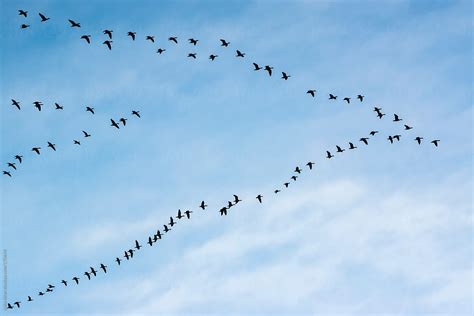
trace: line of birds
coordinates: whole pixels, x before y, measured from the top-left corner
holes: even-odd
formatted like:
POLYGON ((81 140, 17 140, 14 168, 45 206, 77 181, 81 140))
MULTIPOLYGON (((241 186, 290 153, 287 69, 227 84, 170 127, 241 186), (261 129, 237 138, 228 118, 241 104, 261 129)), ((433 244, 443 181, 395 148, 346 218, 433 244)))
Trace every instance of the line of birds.
MULTIPOLYGON (((6 164, 9 169, 7 170, 3 170, 3 175, 12 178, 12 170, 17 170, 17 162, 22 165, 24 156, 20 154, 16 154, 18 155, 13 156, 15 162, 7 162, 6 164)), ((116 121, 116 120, 112 118, 110 120, 110 126, 111 126, 119 130, 121 126, 126 126, 128 118, 122 117, 116 121)), ((47 141, 47 148, 55 152, 57 148, 56 149, 56 144, 50 141, 47 141)), ((31 147, 31 152, 35 153, 40 156, 42 147, 31 147)), ((132 117, 135 116, 140 119, 141 117, 140 111, 136 110, 132 110, 131 115, 132 117)), ((93 116, 95 113, 95 108, 88 106, 86 106, 86 112, 90 112, 93 116)), ((88 131, 82 130, 83 138, 88 138, 92 136, 88 131)), ((78 139, 73 139, 73 145, 81 145, 81 141, 78 139)))

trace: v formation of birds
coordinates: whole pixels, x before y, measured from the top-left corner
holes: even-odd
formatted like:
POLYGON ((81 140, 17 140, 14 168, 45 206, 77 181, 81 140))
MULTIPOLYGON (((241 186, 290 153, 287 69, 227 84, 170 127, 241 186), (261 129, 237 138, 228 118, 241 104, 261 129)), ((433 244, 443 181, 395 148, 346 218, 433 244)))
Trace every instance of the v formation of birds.
MULTIPOLYGON (((85 271, 65 279, 60 280, 57 285, 49 284, 36 294, 26 295, 25 302, 32 302, 37 298, 53 292, 59 287, 65 288, 71 285, 78 285, 84 280, 90 280, 100 273, 106 274, 110 269, 108 265, 101 263, 95 267, 91 266, 85 271)), ((199 211, 183 210, 179 209, 175 215, 169 217, 169 221, 158 228, 142 241, 151 247, 171 231, 178 222, 191 219, 192 212, 204 212, 208 207, 205 201, 201 201, 196 207, 199 211)), ((376 137, 379 131, 373 130, 365 136, 360 137, 357 143, 350 141, 347 147, 336 145, 334 150, 327 150, 324 157, 330 159, 348 150, 358 149, 358 144, 365 146, 369 145, 369 140, 376 137)), ((277 194, 288 188, 292 183, 296 182, 299 176, 315 169, 316 162, 310 160, 305 163, 304 167, 296 166, 288 181, 275 188, 270 194, 277 194)), ((117 267, 121 266, 123 261, 131 261, 143 246, 139 240, 135 240, 131 246, 125 248, 122 254, 116 257, 113 264, 117 267)), ((22 154, 12 155, 13 160, 6 163, 7 169, 2 172, 8 179, 13 177, 12 173, 17 170, 24 161, 30 159, 22 154)), ((51 139, 42 144, 31 148, 30 156, 40 155, 43 151, 43 146, 50 151, 56 152, 61 150, 62 144, 57 145, 51 139)), ((235 193, 226 204, 216 208, 221 216, 227 216, 233 208, 243 200, 235 193)), ((55 102, 51 105, 46 106, 43 102, 36 100, 31 103, 38 113, 47 108, 57 111, 63 111, 65 106, 55 102)), ((113 41, 114 35, 113 30, 106 29, 102 31, 105 40, 101 43, 109 50, 113 50, 113 41)), ((141 39, 155 43, 155 36, 146 34, 139 37, 136 32, 130 31, 121 37, 127 37, 132 41, 141 39)), ((71 139, 71 144, 79 146, 93 134, 83 130, 78 132, 78 136, 71 139)), ((127 125, 128 117, 121 117, 118 119, 110 118, 110 128, 121 129, 127 125)), ((274 67, 267 65, 261 65, 252 61, 253 71, 266 71, 268 76, 272 77, 274 67)), ((346 96, 339 99, 348 104, 365 102, 365 96, 361 94, 354 97, 346 96)), ((405 132, 414 128, 406 123, 398 114, 393 114, 392 123, 404 125, 400 128, 405 132)), ((81 29, 81 23, 69 19, 63 22, 65 27, 81 29)), ((12 108, 18 110, 24 109, 24 104, 16 98, 11 98, 12 108)), ((91 45, 95 40, 91 35, 85 34, 78 37, 87 45, 91 45)), ((392 144, 401 140, 402 134, 387 135, 387 141, 392 144)), ((386 116, 381 107, 373 107, 376 118, 382 119, 386 116)), ((20 308, 23 301, 19 300, 7 304, 7 309, 20 308)), ((315 89, 308 89, 305 93, 312 99, 321 94, 315 89)), ((217 43, 226 50, 232 44, 224 39, 218 39, 217 43)), ((84 114, 95 115, 96 109, 91 106, 84 106, 84 114)), ((141 115, 140 111, 133 108, 130 112, 130 118, 139 119, 141 115)), ((175 36, 171 36, 166 39, 172 45, 178 45, 181 41, 175 36)), ((38 12, 40 23, 49 23, 50 17, 38 12)), ((260 193, 251 199, 260 204, 264 203, 264 195, 260 193)), ((199 39, 189 38, 186 42, 193 48, 198 45, 199 39)), ((235 58, 247 58, 245 53, 236 48, 235 53, 235 58)), ((18 10, 18 15, 24 18, 31 18, 27 10, 18 10)), ((423 136, 417 136, 411 140, 420 146, 424 141, 423 136)), ((332 102, 338 101, 338 96, 332 93, 326 93, 328 99, 332 102)), ((281 80, 289 80, 292 76, 282 70, 281 75, 281 80)), ((198 54, 191 51, 186 57, 197 60, 198 54)), ((208 56, 210 62, 215 61, 219 56, 213 53, 208 56)), ((429 142, 438 148, 440 139, 433 139, 429 142)), ((166 52, 166 48, 161 47, 155 52, 161 55, 166 52)), ((19 28, 24 29, 30 28, 31 24, 22 23, 19 28)))

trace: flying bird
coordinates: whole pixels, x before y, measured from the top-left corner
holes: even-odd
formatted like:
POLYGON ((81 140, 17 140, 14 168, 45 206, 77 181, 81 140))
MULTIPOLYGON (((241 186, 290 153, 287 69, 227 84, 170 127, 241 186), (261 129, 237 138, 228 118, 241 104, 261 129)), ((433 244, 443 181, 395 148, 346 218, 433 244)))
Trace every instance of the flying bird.
POLYGON ((290 178, 294 181, 296 181, 298 177, 299 176, 295 176, 295 175, 290 178))
POLYGON ((400 141, 400 139, 401 135, 395 135, 392 137, 398 141, 400 141))
POLYGON ((173 227, 176 223, 173 218, 174 217, 170 217, 170 224, 169 222, 170 227, 173 227))
POLYGON ((79 278, 78 277, 75 277, 71 279, 74 280, 76 283, 77 285, 79 282, 79 278))
POLYGON ((138 111, 133 110, 132 113, 132 115, 134 115, 138 117, 138 118, 142 117, 140 115, 140 112, 138 111))
POLYGON ((18 160, 20 164, 21 162, 22 164, 22 160, 23 156, 19 155, 15 155, 14 159, 18 160))
POLYGON ((273 75, 272 74, 272 71, 273 67, 271 67, 268 65, 267 64, 264 68, 264 70, 268 72, 269 76, 273 75))
POLYGON ((53 292, 53 289, 52 288, 48 288, 47 287, 46 292, 53 292))
POLYGON ((292 76, 288 75, 284 72, 282 72, 282 77, 281 78, 285 80, 288 80, 289 76, 290 77, 292 76))
POLYGON ((23 29, 25 29, 31 26, 27 24, 21 24, 21 26, 19 26, 23 29))
POLYGON ((284 183, 284 185, 287 189, 290 183, 289 182, 285 182, 287 183, 284 183))
POLYGON ((430 142, 432 143, 437 147, 438 147, 438 143, 441 141, 437 139, 430 142))
POLYGON ((120 128, 118 124, 112 119, 110 119, 111 123, 112 128, 113 127, 116 127, 118 130, 120 128))
POLYGON ((312 89, 314 90, 309 90, 305 93, 310 94, 314 99, 316 92, 316 90, 312 89))
POLYGON ((203 209, 204 211, 205 209, 208 205, 205 204, 205 201, 202 201, 199 207, 203 209))
POLYGON ((405 124, 405 126, 404 124, 405 130, 409 130, 414 128, 410 126, 405 124))
POLYGON ((89 45, 91 42, 91 35, 83 35, 82 34, 81 39, 84 39, 89 45))
POLYGON ((146 40, 148 40, 152 42, 153 44, 155 42, 154 38, 156 37, 154 36, 146 36, 146 40))
POLYGON ((191 39, 188 39, 189 43, 194 44, 192 45, 196 46, 199 40, 193 38, 189 38, 191 39))
POLYGON ((151 247, 153 245, 153 241, 151 237, 149 236, 147 244, 148 243, 151 247))
POLYGON ((228 205, 227 208, 230 209, 234 204, 230 201, 228 201, 228 205))
POLYGON ((7 175, 6 176, 12 177, 11 173, 9 171, 5 171, 4 169, 3 174, 3 175, 7 175))
POLYGON ((8 167, 15 169, 16 171, 17 169, 15 165, 15 163, 11 163, 9 162, 7 163, 8 167))
POLYGON ((169 37, 168 40, 171 41, 175 42, 175 44, 178 44, 177 37, 169 37))
POLYGON ((96 276, 96 272, 98 272, 92 267, 90 267, 91 271, 91 275, 92 273, 95 277, 96 276))
POLYGON ((126 125, 126 121, 127 119, 122 117, 122 119, 121 117, 119 121, 125 126, 126 125))
POLYGON ((43 296, 44 294, 44 293, 40 291, 38 294, 39 296, 43 296))
POLYGON ((371 136, 376 136, 374 135, 378 133, 378 131, 372 131, 369 133, 371 136))
POLYGON ((157 51, 157 53, 162 54, 165 50, 166 52, 166 49, 158 48, 157 51))
POLYGON ((63 110, 63 106, 62 106, 57 103, 55 103, 55 109, 58 110, 63 110))
POLYGON ((65 285, 63 286, 67 286, 67 281, 63 280, 60 282, 65 285))
POLYGON ((275 195, 276 194, 282 191, 279 190, 277 189, 275 190, 274 191, 275 195))
POLYGON ((91 112, 89 113, 95 114, 94 108, 92 107, 86 106, 86 112, 91 112))
POLYGON ((12 103, 12 105, 16 106, 18 109, 19 110, 21 110, 20 104, 21 103, 13 99, 11 99, 12 103))
POLYGON ((350 142, 349 143, 349 147, 350 145, 349 149, 356 149, 357 147, 352 144, 354 143, 350 142))
POLYGON ((313 165, 316 163, 312 162, 308 162, 306 165, 308 166, 311 171, 313 167, 313 165))
POLYGON ((242 201, 237 195, 233 194, 234 199, 234 203, 236 204, 242 201))
POLYGON ((47 17, 41 13, 39 13, 40 19, 41 17, 41 22, 44 22, 50 19, 51 18, 47 17))
POLYGON ((39 101, 35 101, 34 103, 33 101, 34 107, 38 109, 38 111, 42 111, 41 110, 43 103, 39 101))
POLYGON ((83 131, 84 137, 87 137, 85 138, 90 137, 91 137, 91 134, 89 134, 85 131, 83 129, 82 133, 83 131))
POLYGON ((114 41, 108 40, 104 41, 103 44, 105 44, 108 48, 110 51, 112 48, 112 42, 114 41))
POLYGON ((28 12, 29 11, 19 10, 18 10, 19 14, 20 15, 24 16, 26 19, 28 12))
POLYGON ((336 146, 338 154, 339 153, 341 153, 345 151, 345 149, 343 149, 339 146, 336 146))
POLYGON ((52 143, 48 141, 47 144, 48 142, 48 147, 54 150, 55 152, 56 150, 55 144, 52 143))
POLYGON ((107 30, 107 29, 103 31, 103 34, 108 35, 109 39, 112 39, 112 32, 114 31, 110 30, 107 30))
POLYGON ((80 23, 78 23, 70 19, 68 21, 70 22, 71 26, 72 27, 76 27, 80 28, 81 27, 80 23))
POLYGON ((420 145, 423 138, 424 137, 420 137, 418 136, 413 140, 416 140, 419 145, 420 145))
POLYGON ((124 251, 124 256, 126 259, 127 260, 131 259, 130 258, 129 253, 126 251, 124 251))
POLYGON ((16 307, 19 308, 20 308, 20 303, 22 302, 17 301, 13 303, 15 304, 14 305, 18 306, 16 307))
POLYGON ((170 229, 166 226, 168 225, 163 225, 164 227, 164 232, 167 233, 172 229, 170 229))
POLYGON ((336 100, 337 98, 338 97, 332 94, 329 94, 329 100, 336 100))
POLYGON ((133 41, 135 41, 136 33, 137 32, 132 32, 130 31, 127 33, 128 34, 126 35, 131 37, 133 41))
POLYGON ((32 301, 34 300, 30 297, 32 296, 28 296, 28 301, 32 301))
POLYGON ((387 140, 388 139, 389 140, 392 145, 393 143, 393 137, 392 136, 388 136, 387 140))
MULTIPOLYGON (((192 211, 187 210, 183 213, 186 215, 187 219, 190 219, 190 213, 191 215, 192 211)), ((160 238, 161 240, 161 235, 160 238)))
POLYGON ((135 240, 135 249, 140 250, 141 247, 143 247, 139 244, 138 240, 135 240))
POLYGON ((73 144, 80 145, 81 145, 80 141, 77 140, 73 140, 73 144))
POLYGON ((331 158, 335 156, 333 155, 328 151, 326 151, 327 155, 326 158, 330 159, 331 158))
POLYGON ((116 261, 119 266, 121 262, 121 259, 118 257, 116 257, 116 260, 114 261, 116 261))
POLYGON ((181 211, 179 208, 178 211, 176 218, 179 219, 183 218, 185 216, 183 216, 181 211))
POLYGON ((40 155, 40 151, 41 147, 35 147, 30 150, 33 151, 37 153, 39 155, 40 155))
POLYGON ((215 59, 216 57, 217 59, 218 55, 214 55, 212 53, 209 57, 210 60, 214 61, 215 59))
POLYGON ((88 280, 92 279, 90 277, 90 273, 86 271, 85 273, 84 271, 84 276, 85 274, 88 278, 88 280))
POLYGON ((105 273, 107 273, 106 268, 108 267, 102 263, 101 262, 100 267, 104 272, 105 273))
POLYGON ((239 50, 236 50, 236 57, 242 57, 242 59, 245 55, 245 53, 243 53, 239 50))
POLYGON ((295 172, 300 174, 301 173, 301 169, 297 166, 294 171, 295 172))
POLYGON ((368 139, 370 139, 366 137, 365 138, 361 138, 358 140, 362 142, 366 145, 368 145, 368 139))
POLYGON ((264 197, 260 194, 256 196, 256 199, 260 202, 258 203, 262 203, 262 198, 264 197))
POLYGON ((260 67, 257 63, 253 63, 254 67, 254 71, 257 71, 262 69, 262 67, 260 67))
POLYGON ((221 43, 221 46, 226 47, 228 47, 230 43, 231 42, 227 42, 223 39, 220 39, 221 43))
POLYGON ((393 122, 403 121, 402 120, 402 118, 401 120, 397 114, 394 114, 394 118, 393 122))
POLYGON ((346 96, 343 100, 347 102, 349 105, 350 103, 350 99, 352 98, 347 97, 346 96))
POLYGON ((361 100, 360 101, 360 102, 364 102, 363 101, 364 96, 359 94, 357 97, 357 99, 361 100))
POLYGON ((8 310, 9 309, 13 309, 13 307, 9 302, 7 305, 8 310))
POLYGON ((377 115, 379 119, 383 119, 381 118, 386 114, 379 112, 377 112, 377 115))
POLYGON ((222 207, 219 211, 221 216, 223 215, 227 215, 227 208, 226 207, 222 207))
POLYGON ((48 288, 55 288, 55 286, 50 284, 48 284, 48 288))
POLYGON ((194 53, 189 53, 187 57, 190 57, 195 59, 198 57, 196 55, 198 54, 194 53))

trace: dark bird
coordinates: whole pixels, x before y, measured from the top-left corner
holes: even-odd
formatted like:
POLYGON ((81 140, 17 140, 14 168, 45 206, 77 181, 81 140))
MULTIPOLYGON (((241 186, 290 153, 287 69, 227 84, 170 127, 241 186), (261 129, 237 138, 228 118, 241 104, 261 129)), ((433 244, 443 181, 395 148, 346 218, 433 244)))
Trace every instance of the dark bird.
POLYGON ((116 257, 116 260, 114 261, 116 261, 119 266, 121 262, 121 259, 118 257, 116 257))
POLYGON ((24 29, 28 28, 29 27, 31 26, 26 24, 21 24, 21 28, 24 29))
POLYGON ((94 108, 87 106, 86 107, 86 112, 91 112, 89 113, 95 114, 94 108))
POLYGON ((388 136, 387 140, 388 139, 389 140, 392 145, 393 143, 393 137, 392 136, 388 136))
POLYGON ((205 209, 208 205, 205 204, 205 201, 202 201, 199 207, 203 209, 204 211, 205 209))
POLYGON ((111 123, 112 128, 113 127, 116 127, 118 130, 120 128, 118 124, 112 119, 110 119, 111 123))
POLYGON ((91 35, 83 35, 82 34, 81 39, 84 39, 89 45, 91 42, 91 35))
POLYGON ((405 130, 409 130, 413 128, 414 127, 409 126, 405 124, 405 126, 404 124, 405 130))
POLYGON ((191 39, 188 39, 189 43, 194 44, 192 45, 196 46, 199 40, 193 38, 189 38, 191 39))
POLYGON ((264 68, 264 70, 268 72, 269 76, 273 75, 272 74, 272 71, 273 67, 271 67, 268 65, 267 64, 264 68))
POLYGON ((16 307, 19 308, 20 308, 20 303, 22 302, 17 301, 13 303, 15 304, 14 305, 18 306, 16 307))
POLYGON ((37 153, 39 155, 40 155, 40 151, 41 147, 35 147, 30 150, 33 151, 37 153))
POLYGON ((349 143, 350 146, 349 149, 356 149, 357 147, 352 144, 354 143, 350 142, 349 143))
POLYGON ((169 37, 168 40, 171 41, 175 42, 175 44, 178 44, 177 37, 169 37))
POLYGON ((80 28, 81 27, 80 23, 78 23, 70 19, 68 21, 70 22, 71 26, 72 27, 76 27, 80 28))
POLYGON ((242 59, 245 55, 245 53, 243 53, 239 50, 236 50, 236 57, 242 57, 242 59))
POLYGON ((403 121, 402 120, 402 118, 401 120, 397 114, 394 114, 394 118, 393 122, 403 121))
POLYGON ((126 251, 124 251, 124 258, 125 256, 126 260, 129 260, 130 257, 128 252, 126 251))
POLYGON ((238 196, 234 194, 233 196, 234 198, 234 203, 236 204, 242 201, 238 196))
POLYGON ((136 32, 131 32, 131 31, 127 33, 127 36, 130 36, 134 42, 136 36, 136 32))
POLYGON ((254 71, 257 71, 262 69, 262 67, 260 67, 257 63, 253 63, 254 67, 254 71))
POLYGON ((122 117, 122 119, 121 117, 119 121, 125 126, 126 125, 126 121, 127 119, 122 117))
POLYGON ((262 203, 262 199, 263 197, 260 193, 257 197, 256 195, 256 199, 260 202, 258 203, 262 203))
POLYGON ((395 135, 392 137, 398 141, 400 141, 400 139, 401 135, 395 135))
POLYGON ((228 201, 228 205, 227 208, 230 209, 234 204, 230 201, 228 201))
POLYGON ((153 241, 151 237, 149 237, 148 240, 148 242, 146 242, 150 245, 148 246, 151 246, 153 245, 153 241))
POLYGON ((48 147, 54 150, 55 151, 56 151, 55 144, 54 144, 50 142, 46 142, 48 143, 48 147))
POLYGON ((90 277, 90 273, 88 272, 84 272, 84 276, 85 274, 88 278, 88 280, 92 279, 90 277))
MULTIPOLYGON (((160 230, 157 230, 157 233, 154 235, 157 236, 158 239, 162 239, 162 236, 160 230)), ((190 213, 192 213, 191 211, 190 213)))
POLYGON ((292 76, 288 75, 284 72, 282 72, 282 77, 281 78, 285 80, 288 80, 289 76, 290 77, 292 76))
POLYGON ((314 90, 309 90, 305 93, 310 94, 314 99, 316 92, 316 90, 312 89, 314 90))
POLYGON ((112 39, 112 32, 114 31, 110 30, 104 30, 103 33, 104 34, 108 35, 109 39, 112 39))
POLYGON ((275 195, 276 194, 282 191, 279 190, 277 189, 275 190, 274 191, 275 195))
POLYGON ((338 154, 339 153, 341 153, 345 151, 345 149, 343 149, 339 146, 336 146, 338 154))
POLYGON ((138 240, 135 240, 135 249, 140 250, 141 246, 142 247, 139 243, 138 240))
POLYGON ((41 13, 39 13, 40 19, 41 17, 41 22, 44 22, 50 19, 51 18, 47 17, 41 13))
POLYGON ((386 114, 379 112, 377 112, 377 115, 379 119, 383 119, 381 118, 386 114))
POLYGON ((221 216, 223 215, 227 215, 227 208, 226 207, 222 207, 219 211, 221 216))
POLYGON ((378 133, 378 131, 372 131, 369 133, 371 136, 376 136, 374 135, 378 133))
POLYGON ((43 103, 39 101, 35 101, 34 103, 33 101, 34 107, 38 109, 38 111, 41 111, 41 106, 42 108, 43 103))
POLYGON ((329 100, 336 100, 337 98, 338 97, 332 94, 329 94, 329 100))
POLYGON ((76 283, 77 285, 79 281, 79 278, 78 277, 75 277, 71 279, 74 280, 76 283))
POLYGON ((105 272, 103 273, 107 273, 107 269, 106 271, 107 266, 102 263, 100 264, 100 268, 105 272))
POLYGON ((420 145, 423 138, 424 137, 418 137, 420 136, 417 137, 413 140, 416 140, 419 145, 420 145))
POLYGON ((9 163, 11 162, 7 163, 8 167, 12 168, 16 170, 17 169, 15 165, 15 163, 9 163))
POLYGON ((287 183, 284 183, 284 185, 287 189, 290 183, 289 182, 285 182, 287 183))
POLYGON ((48 288, 55 288, 55 286, 50 284, 48 284, 48 288))
POLYGON ((22 163, 22 160, 23 156, 19 155, 15 155, 15 157, 14 158, 20 162, 18 163, 22 163))
POLYGON ((164 232, 167 233, 172 229, 170 229, 166 226, 168 225, 163 225, 164 227, 164 232))
POLYGON ((156 234, 153 236, 153 242, 155 242, 155 244, 158 240, 158 238, 156 234))
POLYGON ((438 142, 440 142, 440 140, 434 140, 430 142, 433 143, 437 148, 438 146, 438 142))
POLYGON ((73 144, 80 145, 81 145, 80 141, 77 140, 73 140, 73 144))
POLYGON ((158 48, 157 51, 157 53, 161 54, 166 51, 166 49, 158 48))
POLYGON ((95 277, 96 276, 96 272, 98 272, 92 267, 90 267, 91 271, 91 275, 92 273, 95 277))
POLYGON ((313 165, 316 163, 312 162, 308 162, 306 165, 308 166, 311 171, 313 167, 313 165))
POLYGON ((183 213, 186 215, 187 219, 190 219, 190 214, 193 212, 188 210, 183 213))
POLYGON ((12 177, 11 173, 8 171, 3 171, 3 175, 5 175, 11 177, 12 177))
POLYGON ((20 15, 24 15, 22 16, 27 17, 28 11, 20 10, 18 10, 19 14, 20 15))
POLYGON ((129 249, 128 252, 130 256, 130 258, 133 258, 133 253, 136 251, 132 249, 129 249))
POLYGON ((176 218, 179 219, 183 218, 185 216, 183 216, 181 211, 179 208, 178 211, 176 218))
POLYGON ((43 296, 44 294, 44 293, 40 291, 38 294, 39 296, 43 296))
POLYGON ((63 286, 67 286, 67 281, 63 280, 60 282, 65 285, 63 286))
POLYGON ((366 145, 368 145, 368 139, 370 139, 366 137, 365 138, 361 138, 358 140, 362 142, 366 145))
POLYGON ((197 54, 195 53, 189 53, 187 57, 190 57, 196 59, 197 58, 197 54))
POLYGON ((108 40, 107 40, 102 43, 106 45, 107 45, 108 49, 111 50, 112 48, 112 42, 114 41, 108 40))
POLYGON ((223 39, 220 39, 221 43, 221 46, 226 47, 228 47, 230 43, 231 42, 227 42, 223 39))
POLYGON ((290 178, 294 181, 296 181, 298 177, 299 176, 293 176, 290 178))
POLYGON ((55 109, 58 110, 63 110, 63 106, 62 106, 57 103, 55 103, 55 109))
POLYGON ((9 302, 7 305, 8 310, 9 309, 13 309, 13 307, 9 302))
POLYGON ((360 102, 364 102, 363 101, 364 96, 359 94, 357 97, 357 99, 361 100, 360 101, 360 102))
POLYGON ((53 292, 53 289, 49 288, 48 289, 47 287, 46 292, 53 292))
POLYGON ((333 155, 328 151, 325 151, 327 152, 327 154, 326 158, 330 159, 331 158, 335 156, 333 155))
POLYGON ((380 113, 382 109, 377 107, 376 108, 375 106, 373 111, 378 113, 379 111, 380 113))
POLYGON ((216 57, 217 59, 218 55, 213 55, 212 53, 209 57, 209 60, 210 58, 213 62, 215 59, 216 57))
POLYGON ((85 138, 90 137, 91 137, 91 134, 89 134, 85 131, 82 131, 84 135, 84 137, 87 137, 85 138))
POLYGON ((30 297, 32 296, 28 296, 28 301, 32 301, 34 300, 30 297))
POLYGON ((148 40, 152 42, 153 44, 155 42, 154 38, 156 37, 154 36, 146 36, 146 40, 148 40))
POLYGON ((295 172, 300 174, 301 173, 301 169, 297 166, 294 171, 295 172))
POLYGON ((133 110, 132 113, 132 115, 134 115, 138 117, 138 118, 142 117, 140 115, 140 112, 138 111, 133 110))
POLYGON ((173 227, 176 223, 173 218, 174 217, 170 217, 170 224, 169 222, 170 227, 173 227))
POLYGON ((350 99, 352 98, 347 97, 346 96, 343 100, 347 102, 349 105, 350 103, 350 99))
POLYGON ((18 109, 19 110, 21 110, 20 104, 21 103, 13 99, 11 99, 12 103, 12 105, 16 106, 18 109))

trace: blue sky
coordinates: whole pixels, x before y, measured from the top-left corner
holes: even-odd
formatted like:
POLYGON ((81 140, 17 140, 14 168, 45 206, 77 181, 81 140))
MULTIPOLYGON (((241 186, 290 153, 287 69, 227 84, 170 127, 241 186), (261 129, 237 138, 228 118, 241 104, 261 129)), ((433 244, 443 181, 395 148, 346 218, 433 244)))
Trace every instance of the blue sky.
POLYGON ((1 1, 1 160, 5 170, 15 154, 24 154, 24 162, 11 178, 1 178, 2 247, 8 253, 8 301, 22 300, 23 306, 11 314, 98 315, 215 314, 270 315, 319 314, 472 315, 472 223, 472 9, 470 1, 133 1, 1 1), (118 268, 112 261, 137 239, 143 241, 179 209, 193 209, 192 220, 180 224, 157 245, 142 249, 137 257, 118 268), (309 160, 316 162, 315 171, 305 170, 297 182, 276 196, 272 192, 290 178, 296 165, 302 166, 309 160), (111 271, 86 282, 82 272, 104 261, 111 271), (216 211, 236 193, 244 200, 223 219, 216 211), (351 140, 360 148, 325 160, 325 150, 335 151, 335 145, 347 147, 351 140), (263 72, 253 72, 252 62, 274 66, 275 75, 271 79, 263 72), (116 130, 109 126, 109 118, 129 117, 127 127, 116 130), (414 130, 403 132, 402 125, 391 122, 391 113, 398 113, 414 130), (59 287, 60 280, 75 276, 82 276, 80 286, 59 287), (105 28, 114 30, 112 52, 103 46, 105 28), (413 138, 442 139, 438 149, 427 142, 418 147, 413 138), (380 130, 367 147, 356 141, 373 130, 380 130), (339 99, 365 94, 365 102, 347 105, 339 99), (42 298, 35 295, 52 282, 59 290, 42 298), (372 111, 373 106, 380 106, 388 116, 379 121, 372 111), (402 142, 389 145, 387 135, 402 134, 402 142), (81 23, 81 29, 71 29, 66 21, 70 18, 81 23), (41 100, 47 107, 38 113, 31 102, 41 100), (18 112, 10 103, 11 98, 19 100, 24 108, 18 112), (79 39, 82 34, 92 34, 91 46, 79 39), (40 24, 37 12, 44 13, 52 19, 40 24), (200 40, 196 48, 185 42, 190 36, 200 40), (235 59, 235 48, 247 53, 245 59, 235 59), (38 157, 29 151, 34 145, 44 148, 38 157), (19 8, 30 11, 28 19, 16 15, 19 8), (124 34, 136 30, 138 38, 134 43, 124 34), (210 208, 201 213, 197 206, 204 199, 210 208), (228 48, 219 47, 220 37, 232 42, 228 48), (47 140, 57 144, 57 153, 47 149, 47 140), (293 76, 287 82, 279 78, 282 70, 293 76), (51 109, 55 101, 65 106, 62 112, 51 109), (339 96, 338 102, 327 101, 328 92, 339 96), (131 110, 140 110, 142 118, 130 118, 131 110), (265 202, 260 206, 254 197, 261 192, 265 202), (213 63, 206 58, 211 52, 220 56, 213 63), (95 107, 96 115, 84 112, 87 105, 95 107), (92 133, 91 139, 83 139, 81 129, 92 133), (146 35, 155 35, 156 43, 143 40, 146 35), (186 57, 191 51, 199 54, 196 61, 186 57), (23 31, 18 27, 27 20, 31 27, 23 31), (165 39, 178 35, 178 46, 165 39), (168 49, 161 55, 154 53, 159 46, 168 49), (317 89, 314 100, 304 92, 317 89), (74 138, 81 138, 81 147, 71 144, 74 138), (26 304, 26 295, 32 295, 35 301, 26 304))

